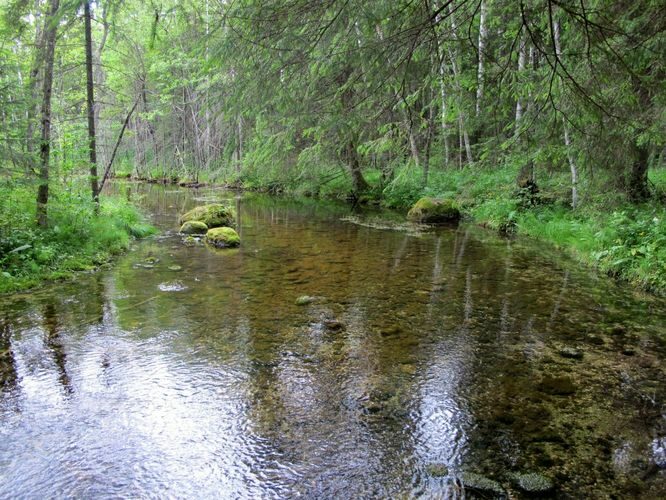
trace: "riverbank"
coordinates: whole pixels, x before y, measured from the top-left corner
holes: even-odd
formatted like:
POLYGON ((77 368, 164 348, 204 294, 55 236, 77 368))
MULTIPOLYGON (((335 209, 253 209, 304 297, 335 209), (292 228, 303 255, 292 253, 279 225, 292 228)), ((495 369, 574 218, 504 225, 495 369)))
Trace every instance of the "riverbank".
POLYGON ((49 227, 45 229, 38 228, 35 223, 34 189, 30 186, 18 186, 8 183, 0 186, 0 294, 29 289, 46 280, 71 278, 76 272, 93 270, 106 263, 114 256, 127 250, 132 239, 144 237, 154 233, 155 229, 146 221, 137 208, 120 198, 102 197, 99 217, 95 215, 93 205, 84 191, 71 188, 53 193, 49 205, 49 227))
POLYGON ((469 169, 455 172, 439 172, 434 174, 428 188, 418 188, 415 182, 407 180, 389 190, 383 204, 404 209, 421 195, 454 199, 469 220, 504 234, 526 236, 550 243, 582 263, 612 277, 625 281, 638 288, 659 295, 666 296, 666 170, 651 171, 652 200, 639 204, 631 204, 621 195, 611 195, 603 187, 610 180, 600 178, 579 187, 581 195, 581 205, 575 210, 571 209, 568 177, 561 175, 544 175, 538 180, 539 192, 533 195, 517 189, 514 169, 483 171, 469 169))
MULTIPOLYGON (((517 188, 515 165, 495 168, 468 168, 460 170, 434 170, 430 172, 428 185, 424 188, 420 170, 412 168, 399 169, 392 179, 383 179, 379 170, 363 171, 372 189, 359 200, 406 212, 421 196, 428 196, 454 199, 467 220, 504 234, 525 236, 548 242, 580 262, 614 278, 625 281, 638 288, 662 296, 666 295, 666 168, 649 170, 652 200, 641 204, 630 204, 619 190, 611 187, 613 179, 600 173, 589 177, 579 185, 580 206, 575 210, 571 209, 569 179, 567 175, 559 172, 539 172, 537 177, 538 193, 529 196, 517 188)), ((290 175, 288 170, 282 170, 281 177, 242 176, 202 177, 198 182, 293 196, 311 196, 325 198, 347 198, 352 189, 350 179, 341 171, 339 175, 290 175)), ((179 179, 178 183, 187 185, 188 179, 179 179)))

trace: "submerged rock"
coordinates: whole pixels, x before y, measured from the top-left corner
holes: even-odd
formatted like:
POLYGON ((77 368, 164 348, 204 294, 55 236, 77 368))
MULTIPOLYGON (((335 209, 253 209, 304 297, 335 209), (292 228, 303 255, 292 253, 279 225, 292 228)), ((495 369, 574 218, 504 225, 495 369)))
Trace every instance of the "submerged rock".
POLYGON ((183 285, 180 281, 174 281, 172 282, 165 282, 158 285, 159 290, 163 292, 178 292, 183 291, 187 289, 187 287, 183 285))
POLYGON ((417 371, 417 367, 413 364, 408 363, 404 363, 400 365, 400 369, 402 373, 409 375, 414 375, 417 371))
POLYGON ((444 464, 440 463, 431 463, 426 466, 426 470, 428 474, 434 477, 443 477, 448 475, 449 471, 448 467, 444 464))
POLYGON ((666 437, 662 437, 653 440, 651 444, 652 452, 652 459, 656 466, 661 469, 666 469, 666 437))
POLYGON ((464 472, 461 477, 461 480, 465 490, 470 490, 477 493, 494 497, 504 497, 506 494, 500 483, 496 481, 479 474, 471 472, 464 472))
POLYGON ((530 473, 522 473, 512 474, 510 477, 514 486, 521 491, 530 495, 541 495, 550 492, 554 489, 554 484, 551 479, 541 474, 532 472, 530 473))
POLYGON ((200 240, 190 235, 187 235, 183 240, 183 244, 186 246, 195 246, 198 244, 200 244, 200 240))
POLYGON ((403 330, 402 329, 399 325, 390 325, 380 329, 379 332, 382 337, 389 337, 401 334, 403 330))
POLYGON ((587 337, 587 341, 592 344, 597 345, 603 345, 606 343, 605 342, 604 338, 598 335, 596 335, 592 334, 587 337))
POLYGON ((168 270, 173 271, 180 271, 182 270, 182 266, 178 265, 170 265, 169 267, 168 265, 168 270))
POLYGON ((310 304, 316 301, 316 297, 304 295, 297 298, 295 302, 296 305, 302 306, 310 304))
POLYGON ((571 378, 566 376, 556 377, 546 375, 542 380, 539 387, 542 392, 552 395, 570 395, 576 392, 577 388, 571 378))
POLYGON ((232 208, 221 204, 210 204, 197 207, 187 212, 179 218, 179 223, 182 225, 188 222, 195 221, 204 223, 208 228, 225 227, 235 226, 235 215, 232 208))
POLYGON ((195 220, 191 220, 184 223, 181 227, 179 232, 183 234, 205 234, 208 230, 208 226, 203 222, 195 220))
POLYGON ((565 347, 559 350, 559 355, 565 358, 580 360, 584 358, 584 353, 580 350, 570 347, 565 347))
POLYGON ((236 231, 229 227, 217 227, 212 229, 209 229, 205 236, 206 242, 218 248, 228 248, 240 246, 240 238, 236 231))
POLYGON ((329 319, 323 321, 323 324, 326 329, 330 331, 341 331, 345 329, 345 325, 341 322, 337 320, 329 319))
POLYGON ((457 222, 461 216, 460 212, 452 200, 443 200, 425 197, 417 201, 415 205, 410 209, 407 216, 409 220, 417 222, 430 223, 434 223, 457 222))

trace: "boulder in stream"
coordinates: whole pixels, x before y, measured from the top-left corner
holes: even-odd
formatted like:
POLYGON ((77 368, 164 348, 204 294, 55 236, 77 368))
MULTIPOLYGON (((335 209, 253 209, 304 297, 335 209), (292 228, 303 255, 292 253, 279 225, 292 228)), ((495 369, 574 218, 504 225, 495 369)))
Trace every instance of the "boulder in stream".
POLYGON ((182 215, 178 220, 181 225, 191 221, 196 221, 204 223, 208 228, 229 227, 235 225, 235 215, 232 208, 221 204, 207 204, 209 205, 198 206, 182 215))
POLYGON ((238 247, 240 244, 240 237, 234 229, 229 227, 217 227, 212 229, 209 229, 205 236, 206 242, 218 248, 227 248, 238 247))
POLYGON ((209 228, 204 222, 194 220, 184 222, 182 225, 179 232, 183 234, 189 234, 187 235, 198 234, 206 234, 209 228))
POLYGON ((452 200, 444 199, 436 199, 428 197, 424 197, 419 200, 414 205, 409 211, 407 215, 408 219, 415 222, 428 223, 438 223, 457 222, 461 216, 460 211, 452 200))

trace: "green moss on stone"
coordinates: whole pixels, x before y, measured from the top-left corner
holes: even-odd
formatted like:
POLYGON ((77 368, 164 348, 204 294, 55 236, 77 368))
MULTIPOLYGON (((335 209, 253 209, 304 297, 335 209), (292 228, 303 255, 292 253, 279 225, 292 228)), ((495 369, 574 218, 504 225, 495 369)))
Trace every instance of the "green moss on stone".
POLYGON ((440 463, 427 464, 426 469, 428 474, 434 477, 444 477, 448 475, 449 471, 448 467, 444 464, 440 463))
POLYGON ((551 491, 554 487, 552 480, 545 476, 537 473, 530 473, 512 474, 511 479, 513 483, 517 488, 525 493, 532 494, 542 494, 551 491))
POLYGON ((501 485, 496 481, 479 474, 472 472, 463 472, 461 478, 463 485, 466 490, 471 490, 478 493, 497 496, 504 496, 505 492, 501 485))
POLYGON ((225 248, 236 247, 240 245, 240 238, 236 231, 229 227, 219 227, 208 230, 206 234, 206 242, 218 248, 225 248))
POLYGON ((425 197, 417 201, 415 205, 408 212, 408 219, 415 222, 430 223, 457 222, 460 218, 460 212, 452 200, 443 200, 425 197))
POLYGON ((192 221, 202 222, 208 226, 208 228, 225 227, 229 227, 235 225, 235 215, 232 208, 221 204, 210 204, 197 207, 189 211, 180 217, 179 222, 181 225, 187 222, 192 221))
POLYGON ((204 222, 199 221, 195 220, 190 220, 192 221, 187 221, 183 223, 180 229, 180 233, 185 234, 206 234, 209 228, 204 222))
POLYGON ((304 295, 297 298, 295 302, 296 305, 302 306, 310 304, 316 301, 316 298, 311 296, 304 295))

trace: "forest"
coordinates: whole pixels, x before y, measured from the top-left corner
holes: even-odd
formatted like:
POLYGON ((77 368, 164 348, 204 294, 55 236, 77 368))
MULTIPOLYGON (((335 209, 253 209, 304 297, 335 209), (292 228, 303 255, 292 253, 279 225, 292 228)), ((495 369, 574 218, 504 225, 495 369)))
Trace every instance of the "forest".
POLYGON ((666 1, 653 0, 0 0, 0 498, 385 499, 666 499, 666 1))
POLYGON ((44 277, 64 276, 73 270, 94 268, 128 246, 130 239, 151 234, 152 228, 128 201, 106 195, 103 189, 113 177, 194 186, 209 184, 295 196, 341 198, 353 203, 405 210, 424 195, 452 199, 468 219, 501 233, 524 235, 548 241, 590 266, 659 294, 666 290, 666 132, 665 93, 666 17, 662 1, 548 0, 325 0, 137 1, 3 0, 0 9, 0 292, 26 288, 44 277))

